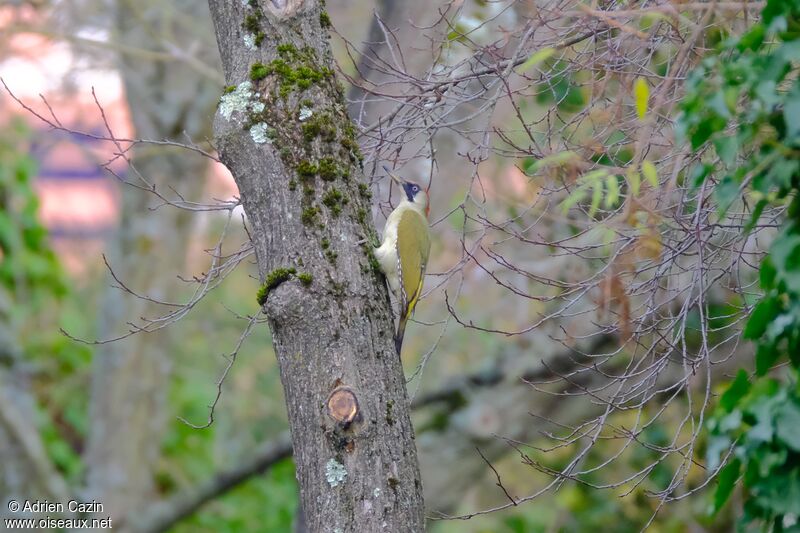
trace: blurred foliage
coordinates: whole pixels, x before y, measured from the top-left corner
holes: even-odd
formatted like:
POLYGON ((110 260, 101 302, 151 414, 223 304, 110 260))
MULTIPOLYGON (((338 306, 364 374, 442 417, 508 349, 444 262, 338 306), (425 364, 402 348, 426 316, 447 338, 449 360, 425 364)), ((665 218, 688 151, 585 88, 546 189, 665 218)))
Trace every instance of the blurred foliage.
POLYGON ((716 412, 709 422, 710 435, 707 450, 707 467, 712 474, 720 467, 712 511, 718 512, 729 499, 741 477, 743 482, 744 512, 739 522, 740 529, 756 522, 773 531, 800 531, 800 387, 800 220, 800 86, 797 60, 800 56, 800 0, 768 0, 761 20, 740 37, 723 41, 718 54, 705 59, 689 79, 678 132, 697 150, 711 142, 720 162, 703 164, 695 170, 695 184, 711 183, 721 216, 744 193, 756 201, 748 230, 756 224, 767 205, 785 207, 785 219, 760 267, 760 285, 764 295, 751 312, 743 335, 756 344, 755 375, 752 381, 742 369, 721 396, 716 412), (776 365, 789 363, 782 376, 777 376, 776 365), (719 172, 723 177, 717 184, 709 180, 719 172))
POLYGON ((36 422, 47 450, 56 465, 69 477, 76 477, 81 470, 79 452, 73 444, 81 439, 85 427, 86 397, 62 394, 65 389, 51 386, 89 361, 89 351, 61 335, 58 330, 65 312, 70 306, 66 301, 70 291, 69 283, 50 244, 46 229, 37 218, 39 204, 33 181, 36 174, 36 164, 28 154, 30 132, 22 120, 16 119, 7 124, 0 138, 0 284, 4 307, 0 318, 19 344, 18 348, 23 357, 27 372, 31 373, 40 405, 36 422))
MULTIPOLYGON (((31 182, 36 172, 35 161, 25 153, 23 144, 28 135, 27 127, 18 119, 11 122, 7 131, 0 139, 0 283, 15 299, 26 300, 33 306, 53 297, 62 297, 66 292, 66 285, 56 257, 49 245, 46 230, 37 219, 38 200, 31 182)), ((19 310, 31 308, 19 306, 19 310)))
MULTIPOLYGON (((437 523, 431 531, 437 533, 530 533, 541 532, 578 533, 600 529, 621 533, 639 533, 648 522, 647 532, 676 533, 693 530, 712 532, 730 531, 731 523, 726 515, 707 517, 705 500, 699 497, 692 497, 662 505, 657 494, 669 486, 683 459, 678 453, 665 458, 662 452, 676 436, 675 431, 685 414, 686 402, 672 404, 654 423, 648 425, 637 435, 638 446, 615 438, 623 428, 633 428, 643 420, 649 420, 664 407, 654 404, 638 416, 632 411, 618 411, 610 416, 608 428, 582 461, 586 468, 603 464, 613 457, 613 475, 601 468, 581 477, 579 481, 564 483, 558 489, 500 513, 486 515, 473 518, 465 524, 460 522, 437 523)), ((553 442, 544 438, 527 446, 518 446, 518 450, 525 455, 524 464, 536 463, 539 467, 520 468, 520 454, 514 453, 494 465, 499 471, 505 487, 514 496, 531 493, 531 487, 541 487, 552 481, 552 477, 544 471, 565 469, 584 445, 580 442, 550 450, 553 442)), ((493 492, 496 498, 476 504, 483 509, 509 502, 495 485, 496 479, 491 471, 486 476, 476 481, 475 486, 493 492)), ((686 478, 686 490, 699 490, 705 479, 703 467, 693 465, 686 478)), ((683 427, 682 438, 691 439, 690 431, 683 427)), ((465 507, 472 510, 477 505, 470 502, 465 507)))
MULTIPOLYGON (((227 277, 224 283, 203 299, 192 313, 172 327, 180 338, 172 355, 174 368, 168 401, 169 419, 156 479, 159 498, 166 499, 207 480, 217 472, 233 466, 252 454, 259 444, 283 432, 287 428, 285 408, 277 366, 266 326, 257 327, 243 345, 233 369, 226 379, 222 398, 215 411, 215 422, 209 428, 198 430, 178 420, 178 415, 195 424, 204 424, 208 415, 208 406, 216 394, 216 381, 228 362, 224 355, 232 350, 247 323, 243 318, 259 311, 254 296, 258 286, 251 273, 244 265, 227 277)), ((298 495, 293 463, 290 458, 270 468, 264 475, 256 476, 201 508, 198 512, 177 524, 171 531, 187 532, 291 531, 297 505, 298 495)), ((212 249, 227 220, 222 217, 211 219, 203 234, 193 236, 195 250, 212 249)), ((238 225, 229 230, 229 246, 235 250, 246 237, 243 227, 238 225)), ((207 256, 199 255, 187 265, 189 270, 207 269, 207 256)))
MULTIPOLYGON (((232 350, 248 321, 241 318, 259 312, 254 296, 257 286, 253 272, 243 265, 227 277, 224 283, 203 299, 190 315, 173 326, 181 341, 175 344, 173 377, 168 397, 168 427, 156 476, 159 498, 166 499, 207 480, 216 473, 232 467, 253 453, 259 444, 285 431, 287 427, 285 408, 277 365, 266 326, 256 327, 238 354, 236 363, 225 381, 222 398, 215 411, 215 422, 209 428, 198 430, 178 420, 178 415, 195 424, 204 424, 208 415, 208 406, 216 394, 216 381, 228 362, 224 355, 232 350)), ((221 533, 247 531, 291 531, 297 507, 298 493, 293 461, 289 459, 275 465, 262 475, 256 476, 201 508, 198 512, 177 524, 171 531, 183 533, 196 532, 221 533)), ((194 250, 212 249, 226 222, 224 217, 211 219, 203 234, 194 236, 194 250)), ((229 230, 229 246, 234 250, 247 237, 241 225, 229 230)), ((207 268, 207 257, 199 255, 187 266, 191 271, 207 268)))
MULTIPOLYGON (((37 170, 34 160, 28 155, 31 133, 21 120, 11 122, 0 137, 0 293, 3 303, 0 319, 19 342, 20 363, 30 375, 39 407, 36 422, 51 460, 75 487, 81 485, 85 467, 82 456, 89 429, 89 406, 92 348, 62 335, 60 328, 79 338, 93 339, 99 296, 110 282, 99 261, 85 276, 71 277, 63 270, 53 249, 46 229, 38 219, 39 204, 34 182, 37 170)), ((173 356, 176 369, 170 393, 170 417, 157 484, 160 497, 166 498, 190 485, 207 479, 218 469, 229 467, 251 451, 258 443, 286 429, 285 416, 278 375, 268 336, 260 329, 246 345, 228 382, 231 386, 219 407, 222 419, 206 430, 197 430, 177 420, 175 414, 201 422, 207 415, 207 406, 214 393, 216 376, 227 361, 217 355, 229 351, 245 325, 239 317, 256 312, 253 280, 243 271, 235 274, 193 314, 176 326, 183 339, 173 356), (266 399, 257 403, 252 399, 256 394, 266 399), (221 302, 240 315, 228 312, 221 302), (206 335, 213 328, 218 335, 206 335)), ((217 532, 290 531, 298 503, 293 461, 286 460, 201 509, 172 530, 217 532)), ((208 249, 224 221, 212 222, 200 246, 208 249)), ((85 246, 80 239, 68 246, 85 246)))

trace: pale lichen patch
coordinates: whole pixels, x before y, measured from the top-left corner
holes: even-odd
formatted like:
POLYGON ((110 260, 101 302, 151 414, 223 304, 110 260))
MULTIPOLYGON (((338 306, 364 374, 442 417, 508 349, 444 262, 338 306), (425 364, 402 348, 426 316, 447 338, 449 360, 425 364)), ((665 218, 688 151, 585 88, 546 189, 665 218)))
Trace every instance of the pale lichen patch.
POLYGON ((249 80, 241 83, 232 91, 222 95, 219 106, 219 111, 225 119, 229 120, 234 113, 238 112, 242 113, 246 112, 254 96, 252 89, 252 84, 249 80))
POLYGON ((301 122, 306 120, 312 116, 313 115, 313 111, 311 108, 307 107, 301 107, 298 117, 301 122))
POLYGON ((244 44, 247 49, 253 51, 257 50, 256 40, 256 36, 251 33, 246 33, 243 37, 244 44))
POLYGON ((347 472, 343 464, 339 463, 336 459, 332 458, 327 462, 325 469, 326 479, 331 487, 335 487, 341 484, 343 484, 347 476, 347 472))
POLYGON ((272 142, 268 135, 269 129, 267 123, 261 122, 254 125, 250 128, 250 133, 253 140, 256 144, 272 143, 272 142))

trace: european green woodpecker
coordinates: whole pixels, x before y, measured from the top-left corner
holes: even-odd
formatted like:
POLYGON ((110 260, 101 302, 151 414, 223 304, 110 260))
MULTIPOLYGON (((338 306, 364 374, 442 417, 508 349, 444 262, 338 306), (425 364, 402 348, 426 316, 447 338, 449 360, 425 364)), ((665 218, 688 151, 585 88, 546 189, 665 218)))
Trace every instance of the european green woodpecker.
POLYGON ((395 344, 398 355, 400 354, 406 325, 413 312, 422 290, 429 255, 430 241, 428 220, 429 208, 429 194, 418 184, 401 179, 384 167, 392 179, 399 184, 404 194, 402 200, 389 216, 386 222, 381 246, 375 249, 375 255, 388 282, 400 305, 400 316, 395 337, 395 344))

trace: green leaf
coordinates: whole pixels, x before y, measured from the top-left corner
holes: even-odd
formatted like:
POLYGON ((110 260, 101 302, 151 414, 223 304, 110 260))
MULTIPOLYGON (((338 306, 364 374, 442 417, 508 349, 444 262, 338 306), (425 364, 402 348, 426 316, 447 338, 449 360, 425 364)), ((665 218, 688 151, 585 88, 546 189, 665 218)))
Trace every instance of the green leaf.
POLYGON ((724 118, 729 119, 731 115, 729 106, 724 94, 720 91, 717 91, 707 102, 707 106, 719 115, 724 118))
POLYGON ((587 192, 585 187, 580 187, 572 192, 561 204, 562 212, 566 214, 570 208, 585 198, 587 192))
POLYGON ((784 106, 783 114, 788 136, 792 137, 800 135, 800 88, 797 87, 790 93, 784 106))
POLYGON ((589 212, 589 216, 592 218, 599 208, 600 203, 602 199, 603 192, 603 188, 602 181, 597 180, 593 186, 592 198, 589 212))
POLYGON ((762 343, 758 346, 755 359, 756 367, 756 374, 759 376, 763 376, 770 370, 777 360, 780 354, 775 346, 771 343, 767 344, 762 343))
POLYGON ((795 317, 793 313, 784 313, 780 314, 770 322, 765 333, 767 340, 774 343, 780 340, 781 337, 788 332, 788 336, 791 336, 791 332, 795 329, 795 317))
POLYGON ((523 73, 527 71, 550 58, 554 54, 556 50, 553 48, 548 47, 539 50, 530 56, 525 62, 521 64, 518 70, 518 73, 523 73))
POLYGON ((762 197, 756 204, 753 209, 750 219, 743 229, 743 234, 746 235, 752 231, 752 230, 758 222, 765 208, 768 204, 768 201, 762 197))
POLYGON ((714 165, 708 164, 699 165, 694 165, 690 174, 690 181, 693 187, 695 188, 699 187, 708 176, 714 169, 714 165))
POLYGON ((605 199, 605 208, 610 209, 615 205, 619 199, 619 194, 620 192, 618 179, 616 175, 611 175, 606 178, 606 185, 607 193, 605 199))
POLYGON ((649 96, 649 86, 645 78, 640 77, 635 81, 634 88, 634 94, 637 114, 640 119, 644 119, 648 110, 649 96))
POLYGON ((728 166, 732 165, 735 161, 739 148, 737 136, 731 135, 729 136, 722 136, 714 139, 713 143, 718 154, 723 162, 728 166))
POLYGON ((749 391, 751 386, 746 371, 740 368, 734 381, 730 384, 725 392, 721 396, 719 405, 725 412, 731 412, 738 404, 742 397, 744 397, 749 391))
POLYGON ((629 167, 627 173, 626 171, 626 176, 629 187, 632 194, 635 197, 639 195, 641 181, 641 177, 638 171, 636 171, 634 167, 629 167))
POLYGON ((719 466, 721 457, 730 449, 731 443, 731 439, 726 435, 711 434, 709 437, 706 453, 706 469, 709 471, 713 471, 719 466))
POLYGON ((781 403, 777 408, 776 419, 776 431, 777 437, 785 443, 790 448, 797 452, 800 452, 800 406, 795 402, 790 400, 781 403))
POLYGON ((753 180, 753 188, 765 194, 769 193, 771 189, 778 189, 783 194, 792 187, 792 178, 800 169, 800 162, 794 159, 780 158, 772 164, 767 172, 757 174, 753 180))
POLYGON ((774 287, 775 278, 777 273, 770 256, 768 255, 763 260, 760 268, 759 277, 761 289, 770 290, 774 287))
POLYGON ((722 218, 739 195, 739 184, 732 176, 726 175, 719 183, 714 190, 714 194, 717 204, 718 217, 722 218))
POLYGON ((589 172, 581 176, 580 180, 585 183, 589 183, 594 185, 595 183, 600 181, 606 177, 610 173, 604 169, 598 169, 589 172))
POLYGON ((559 166, 576 159, 579 157, 577 153, 572 151, 564 151, 544 157, 527 165, 524 172, 529 175, 544 167, 551 166, 559 166))
MULTIPOLYGON (((752 28, 739 39, 738 48, 741 50, 749 49, 754 50, 759 47, 760 47, 764 40, 765 36, 765 27, 761 24, 755 24, 752 28)), ((764 11, 763 15, 768 23, 770 20, 768 17, 769 6, 764 11)))
POLYGON ((767 443, 772 441, 774 435, 775 409, 776 402, 783 402, 786 398, 779 398, 769 395, 769 391, 761 391, 762 395, 758 395, 759 391, 754 390, 753 393, 757 398, 752 404, 749 409, 749 417, 755 418, 755 423, 748 432, 746 436, 747 443, 767 443))
POLYGON ((770 249, 770 256, 777 272, 781 274, 781 278, 786 284, 788 290, 800 294, 800 275, 798 275, 798 269, 800 269, 800 263, 797 259, 800 255, 800 234, 795 233, 789 228, 785 228, 775 239, 770 249))
POLYGON ((778 314, 780 308, 777 298, 765 297, 754 308, 749 318, 743 333, 744 337, 748 339, 759 339, 765 332, 769 324, 778 314))
POLYGON ((713 513, 716 514, 722 508, 729 498, 732 493, 740 474, 741 466, 741 461, 738 459, 733 459, 724 467, 720 471, 718 477, 718 485, 714 495, 714 504, 713 513))
POLYGON ((658 175, 657 170, 654 164, 648 160, 644 160, 641 165, 642 174, 643 174, 645 178, 652 187, 657 188, 659 184, 658 179, 658 175))

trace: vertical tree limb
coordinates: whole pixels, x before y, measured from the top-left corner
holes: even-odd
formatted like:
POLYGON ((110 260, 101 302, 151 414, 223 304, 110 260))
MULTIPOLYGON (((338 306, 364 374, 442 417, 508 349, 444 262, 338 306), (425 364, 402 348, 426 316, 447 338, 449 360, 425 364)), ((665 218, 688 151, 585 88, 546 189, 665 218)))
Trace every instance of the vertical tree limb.
POLYGON ((258 295, 269 320, 285 393, 303 507, 310 531, 423 531, 422 490, 402 367, 392 345, 393 321, 383 277, 376 273, 369 243, 375 237, 368 215, 368 196, 364 187, 353 126, 347 116, 342 89, 333 77, 332 58, 319 2, 313 1, 273 2, 209 0, 227 83, 237 87, 215 119, 216 139, 222 159, 237 181, 249 223, 263 288, 258 295), (328 397, 341 385, 354 392, 358 411, 347 424, 328 414, 328 397))
MULTIPOLYGON (((93 363, 90 436, 86 453, 88 492, 103 503, 106 511, 119 520, 132 510, 142 508, 152 496, 154 471, 159 457, 168 413, 166 403, 171 365, 171 348, 174 338, 172 331, 163 330, 153 333, 142 333, 102 346, 93 363)), ((183 194, 192 193, 202 187, 208 164, 207 159, 179 153, 156 153, 135 149, 127 177, 132 186, 121 187, 121 221, 108 250, 115 273, 123 282, 144 295, 171 300, 181 288, 172 280, 185 269, 187 250, 194 225, 191 212, 172 207, 151 211, 155 197, 137 188, 152 184, 162 190, 171 188, 183 194)), ((219 86, 187 64, 177 63, 170 65, 121 53, 117 59, 137 136, 156 139, 203 138, 210 134, 209 124, 202 119, 208 116, 216 103, 219 86)), ((114 39, 123 45, 158 50, 175 46, 189 48, 211 31, 205 3, 198 0, 181 0, 165 6, 151 0, 145 2, 125 0, 115 4, 114 39), (196 13, 185 19, 184 12, 196 13)), ((125 323, 161 313, 162 309, 141 298, 132 297, 112 285, 104 294, 100 328, 101 336, 112 337, 125 323)), ((213 66, 216 57, 205 58, 213 66)))

